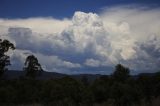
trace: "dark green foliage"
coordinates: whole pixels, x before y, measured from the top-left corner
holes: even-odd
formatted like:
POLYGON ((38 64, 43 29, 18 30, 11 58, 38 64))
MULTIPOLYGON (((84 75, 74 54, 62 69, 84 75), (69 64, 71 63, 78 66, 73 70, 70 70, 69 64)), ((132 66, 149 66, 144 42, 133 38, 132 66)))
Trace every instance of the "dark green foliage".
POLYGON ((127 80, 129 76, 129 69, 120 64, 119 63, 116 67, 114 72, 112 76, 113 76, 113 78, 117 81, 122 81, 122 82, 127 80))
POLYGON ((85 76, 83 76, 81 80, 81 82, 85 85, 83 86, 88 86, 89 84, 88 78, 85 76))
POLYGON ((27 57, 25 63, 24 71, 26 71, 26 76, 34 78, 39 74, 41 73, 42 69, 40 63, 39 65, 38 59, 33 55, 31 55, 27 57))
POLYGON ((86 86, 80 81, 74 79, 68 76, 63 78, 46 80, 40 80, 24 78, 13 80, 0 80, 0 104, 12 104, 16 105, 21 104, 31 104, 36 103, 41 104, 45 106, 92 106, 95 104, 103 104, 113 106, 130 106, 134 105, 137 106, 142 103, 146 106, 153 106, 155 105, 151 105, 154 98, 159 98, 159 75, 151 77, 147 76, 140 76, 136 79, 129 78, 128 81, 124 82, 115 81, 112 77, 108 76, 103 76, 97 79, 92 83, 91 83, 87 86, 86 86))
POLYGON ((47 103, 51 103, 60 102, 58 103, 69 101, 73 104, 78 105, 81 101, 81 95, 82 89, 83 89, 81 84, 75 80, 71 78, 67 77, 64 78, 55 80, 51 80, 47 81, 45 85, 47 85, 42 88, 43 89, 42 91, 42 95, 44 95, 43 97, 45 102, 47 103))
POLYGON ((103 76, 103 77, 98 78, 100 79, 95 80, 91 87, 91 89, 93 93, 94 97, 94 101, 98 103, 101 103, 108 100, 109 99, 109 95, 110 91, 109 92, 110 86, 110 82, 108 77, 107 76, 103 76))
POLYGON ((7 51, 8 53, 9 48, 10 49, 14 50, 15 48, 13 44, 7 40, 4 40, 0 39, 0 76, 2 76, 5 70, 7 70, 6 66, 10 65, 10 57, 5 54, 7 51))
POLYGON ((85 89, 83 85, 80 82, 69 77, 64 77, 64 78, 52 80, 48 80, 42 81, 43 80, 26 79, 8 80, 10 81, 5 80, 1 80, 0 83, 0 103, 8 103, 19 104, 23 104, 40 103, 45 105, 64 106, 69 106, 74 105, 72 106, 77 106, 84 103, 90 102, 86 95, 85 89), (88 100, 83 100, 86 99, 88 100))
POLYGON ((115 106, 129 106, 133 104, 133 103, 135 104, 140 102, 138 101, 142 98, 139 98, 139 95, 138 92, 139 94, 138 90, 140 89, 135 89, 137 88, 129 84, 119 83, 114 83, 111 87, 111 92, 110 90, 111 96, 112 100, 113 98, 113 104, 114 102, 115 106))
POLYGON ((150 104, 152 100, 152 98, 154 95, 154 90, 156 90, 156 88, 158 84, 158 82, 157 84, 154 80, 154 77, 152 76, 142 75, 141 74, 137 80, 137 83, 141 90, 142 89, 143 89, 142 94, 144 97, 144 101, 149 103, 150 104))

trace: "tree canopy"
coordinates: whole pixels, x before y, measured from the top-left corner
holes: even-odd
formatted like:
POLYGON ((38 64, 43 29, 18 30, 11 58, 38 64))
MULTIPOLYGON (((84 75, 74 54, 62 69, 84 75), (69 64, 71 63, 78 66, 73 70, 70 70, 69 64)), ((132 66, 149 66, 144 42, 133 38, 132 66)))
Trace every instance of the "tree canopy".
POLYGON ((113 76, 114 79, 118 81, 123 81, 127 80, 128 76, 129 78, 129 72, 130 74, 129 68, 122 66, 124 65, 119 64, 117 66, 116 64, 115 70, 112 76, 113 76))
POLYGON ((42 70, 40 63, 39 63, 37 58, 33 55, 30 55, 26 58, 24 70, 26 71, 26 76, 32 77, 36 77, 36 75, 40 74, 42 70))
POLYGON ((4 54, 10 50, 8 49, 10 49, 14 50, 15 48, 15 47, 10 41, 6 40, 4 40, 0 39, 0 76, 2 76, 5 70, 7 70, 6 66, 10 65, 10 58, 8 55, 4 54))

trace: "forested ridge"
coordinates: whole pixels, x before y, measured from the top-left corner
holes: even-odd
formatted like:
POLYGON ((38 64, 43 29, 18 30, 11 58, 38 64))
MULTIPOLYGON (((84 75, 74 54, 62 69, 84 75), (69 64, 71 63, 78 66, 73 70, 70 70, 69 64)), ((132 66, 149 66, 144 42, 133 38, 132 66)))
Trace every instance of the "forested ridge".
POLYGON ((130 69, 126 67, 121 64, 117 64, 111 75, 102 75, 93 81, 89 81, 88 77, 84 76, 78 80, 68 75, 60 78, 57 78, 42 80, 37 79, 38 76, 41 76, 42 72, 44 71, 39 63, 35 55, 30 55, 26 58, 23 70, 25 72, 25 76, 22 76, 18 78, 9 80, 2 77, 7 70, 7 66, 10 65, 10 57, 6 53, 10 49, 14 50, 15 48, 13 44, 9 40, 0 40, 0 105, 3 106, 23 105, 48 106, 159 106, 160 104, 159 99, 160 101, 160 72, 155 73, 151 75, 147 74, 140 74, 133 78, 130 74, 130 69))

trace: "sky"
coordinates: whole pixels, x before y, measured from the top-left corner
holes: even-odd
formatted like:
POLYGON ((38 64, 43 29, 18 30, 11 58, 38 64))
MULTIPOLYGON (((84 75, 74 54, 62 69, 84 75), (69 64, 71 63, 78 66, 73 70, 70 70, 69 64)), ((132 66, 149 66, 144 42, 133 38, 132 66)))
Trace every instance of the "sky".
POLYGON ((51 72, 56 72, 68 74, 111 74, 114 70, 115 65, 119 63, 130 68, 132 74, 135 74, 147 72, 154 72, 159 71, 160 67, 160 27, 160 0, 87 0, 69 0, 71 1, 63 0, 0 0, 0 35, 2 39, 7 39, 14 43, 16 50, 7 52, 11 59, 11 66, 8 68, 15 70, 22 70, 26 57, 32 54, 37 57, 44 70, 51 72))

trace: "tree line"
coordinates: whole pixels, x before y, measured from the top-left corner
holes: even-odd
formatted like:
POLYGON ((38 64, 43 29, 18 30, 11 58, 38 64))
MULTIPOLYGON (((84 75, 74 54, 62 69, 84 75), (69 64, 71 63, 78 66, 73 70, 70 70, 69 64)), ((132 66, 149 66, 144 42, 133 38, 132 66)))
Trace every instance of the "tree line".
MULTIPOLYGON (((110 75, 102 75, 92 82, 90 82, 88 78, 84 76, 84 77, 79 80, 77 80, 69 76, 66 76, 62 78, 57 79, 39 80, 35 78, 39 73, 43 70, 36 57, 31 55, 26 58, 25 64, 24 71, 26 71, 26 77, 21 77, 17 79, 7 80, 0 79, 0 105, 11 105, 9 106, 24 104, 35 104, 41 106, 160 106, 160 72, 155 73, 151 75, 145 74, 141 74, 134 77, 130 75, 130 69, 120 64, 116 65, 114 72, 110 75)), ((1 75, 7 70, 6 66, 10 65, 9 55, 8 57, 5 53, 10 49, 15 49, 14 45, 7 40, 0 40, 0 67, 1 75)))

